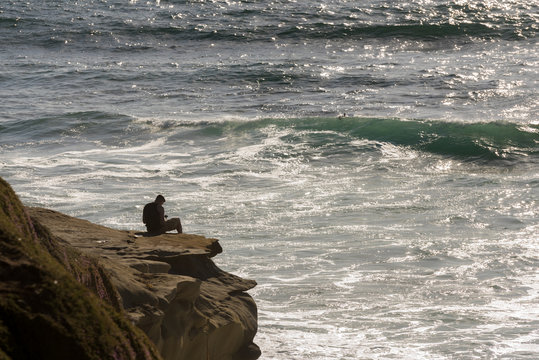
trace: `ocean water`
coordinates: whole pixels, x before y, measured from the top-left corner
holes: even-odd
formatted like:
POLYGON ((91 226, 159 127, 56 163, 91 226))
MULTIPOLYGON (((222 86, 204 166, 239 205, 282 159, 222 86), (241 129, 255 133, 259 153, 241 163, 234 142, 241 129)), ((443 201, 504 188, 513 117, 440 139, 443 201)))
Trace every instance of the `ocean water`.
POLYGON ((255 341, 263 351, 262 359, 539 359, 539 49, 537 42, 539 3, 525 0, 459 1, 421 0, 407 1, 251 1, 4 0, 0 4, 0 176, 9 181, 26 205, 47 207, 115 228, 142 230, 141 207, 161 192, 167 199, 165 207, 170 216, 181 216, 185 231, 218 238, 226 251, 214 260, 223 269, 258 281, 251 293, 259 306, 259 330, 255 341))

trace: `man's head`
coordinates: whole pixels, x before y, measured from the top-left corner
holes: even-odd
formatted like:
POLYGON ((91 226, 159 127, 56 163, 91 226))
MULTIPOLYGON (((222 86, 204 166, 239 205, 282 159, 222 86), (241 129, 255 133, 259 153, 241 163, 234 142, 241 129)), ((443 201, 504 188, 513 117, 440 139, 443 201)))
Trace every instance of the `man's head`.
POLYGON ((158 195, 155 200, 155 202, 161 204, 165 203, 165 199, 162 195, 158 195))

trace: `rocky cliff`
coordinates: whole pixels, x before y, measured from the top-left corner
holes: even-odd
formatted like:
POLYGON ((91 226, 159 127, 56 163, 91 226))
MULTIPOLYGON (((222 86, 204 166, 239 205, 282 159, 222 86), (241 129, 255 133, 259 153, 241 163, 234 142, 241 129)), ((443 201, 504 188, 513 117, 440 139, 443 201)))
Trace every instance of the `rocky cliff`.
POLYGON ((189 234, 168 234, 150 237, 133 231, 120 231, 97 225, 50 210, 38 208, 24 208, 6 183, 2 181, 0 185, 0 336, 0 358, 32 358, 29 354, 39 354, 41 359, 58 359, 78 348, 80 355, 68 358, 87 359, 182 359, 248 360, 259 358, 260 351, 253 341, 257 328, 257 311, 254 300, 245 292, 256 285, 255 281, 242 279, 219 269, 210 258, 223 251, 217 240, 189 234), (32 336, 42 339, 38 345, 26 346, 32 336))

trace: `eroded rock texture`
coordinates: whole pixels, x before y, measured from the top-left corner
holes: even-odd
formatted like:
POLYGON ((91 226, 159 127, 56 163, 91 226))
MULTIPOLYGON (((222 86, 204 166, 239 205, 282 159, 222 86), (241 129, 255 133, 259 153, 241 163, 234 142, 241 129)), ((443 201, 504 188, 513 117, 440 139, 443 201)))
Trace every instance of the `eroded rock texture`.
POLYGON ((152 237, 141 236, 132 231, 117 231, 46 209, 24 207, 8 184, 0 178, 0 359, 129 359, 250 360, 260 357, 260 351, 253 341, 257 328, 257 311, 254 300, 245 292, 256 285, 255 281, 242 279, 219 269, 210 258, 223 251, 217 240, 194 235, 169 234, 152 237))
POLYGON ((257 311, 255 301, 245 292, 256 285, 255 281, 243 279, 220 270, 210 258, 223 251, 217 240, 189 234, 167 234, 156 236, 147 236, 130 231, 120 231, 93 224, 89 222, 46 209, 29 208, 31 216, 49 229, 51 233, 85 254, 97 259, 110 275, 113 284, 120 294, 122 305, 131 320, 144 331, 156 346, 164 359, 246 359, 257 359, 260 355, 260 351, 253 341, 257 328, 257 311))

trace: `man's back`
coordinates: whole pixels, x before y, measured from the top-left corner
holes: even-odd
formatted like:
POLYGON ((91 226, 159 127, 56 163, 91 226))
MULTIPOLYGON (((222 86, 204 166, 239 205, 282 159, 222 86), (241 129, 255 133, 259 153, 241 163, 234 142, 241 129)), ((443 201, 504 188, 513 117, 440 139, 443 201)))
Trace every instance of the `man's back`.
POLYGON ((153 202, 145 205, 143 211, 143 223, 145 223, 148 231, 151 232, 159 231, 161 225, 160 216, 157 208, 158 206, 157 202, 153 202))

